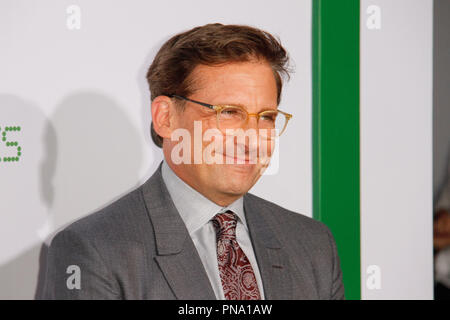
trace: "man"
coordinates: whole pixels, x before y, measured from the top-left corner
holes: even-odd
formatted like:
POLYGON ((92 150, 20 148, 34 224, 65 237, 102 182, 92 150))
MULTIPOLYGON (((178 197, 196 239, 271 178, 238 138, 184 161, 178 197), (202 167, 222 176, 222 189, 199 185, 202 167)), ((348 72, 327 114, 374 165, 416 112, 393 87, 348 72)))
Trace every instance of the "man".
POLYGON ((283 208, 246 192, 258 181, 274 149, 274 140, 284 132, 291 115, 277 109, 282 90, 282 75, 287 74, 288 55, 279 42, 268 33, 246 26, 208 24, 174 36, 161 47, 148 71, 147 78, 151 90, 152 140, 162 149, 165 159, 151 178, 138 188, 104 209, 74 223, 55 236, 50 247, 44 298, 75 299, 343 299, 344 291, 335 242, 328 228, 321 223, 283 208))

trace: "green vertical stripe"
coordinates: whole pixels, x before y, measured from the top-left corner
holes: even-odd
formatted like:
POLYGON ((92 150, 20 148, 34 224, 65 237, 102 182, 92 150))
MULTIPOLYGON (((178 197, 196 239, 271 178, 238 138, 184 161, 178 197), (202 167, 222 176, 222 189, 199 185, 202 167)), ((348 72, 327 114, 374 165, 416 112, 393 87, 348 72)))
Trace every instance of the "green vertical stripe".
POLYGON ((336 240, 344 278, 345 294, 347 299, 361 299, 360 270, 360 206, 359 123, 359 27, 360 7, 359 0, 313 0, 313 57, 313 217, 323 222, 331 229, 336 240))

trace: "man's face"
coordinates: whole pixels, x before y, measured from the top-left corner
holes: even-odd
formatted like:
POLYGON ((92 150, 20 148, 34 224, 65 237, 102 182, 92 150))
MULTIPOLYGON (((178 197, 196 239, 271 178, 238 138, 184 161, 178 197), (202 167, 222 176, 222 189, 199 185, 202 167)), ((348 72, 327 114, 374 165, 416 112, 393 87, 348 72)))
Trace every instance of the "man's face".
MULTIPOLYGON (((220 163, 206 164, 204 157, 200 163, 194 164, 195 148, 202 148, 202 153, 211 142, 202 139, 202 143, 196 145, 194 141, 194 122, 197 121, 197 127, 201 120, 202 134, 209 129, 217 128, 216 113, 215 111, 200 105, 186 101, 184 111, 173 114, 175 127, 187 129, 190 133, 192 149, 190 164, 181 163, 177 165, 170 161, 171 151, 177 142, 170 142, 165 145, 165 156, 171 167, 177 175, 192 187, 217 203, 224 205, 246 193, 257 181, 262 173, 262 169, 267 166, 258 157, 251 164, 249 160, 250 152, 257 156, 261 149, 260 139, 245 139, 239 141, 235 138, 231 140, 234 145, 234 154, 230 154, 224 142, 220 163), (235 150, 240 150, 240 159, 245 158, 245 163, 241 164, 237 161, 238 152, 235 150)), ((244 107, 248 113, 256 113, 277 108, 277 88, 272 68, 265 62, 242 62, 240 63, 231 63, 219 66, 208 66, 200 65, 195 68, 191 76, 195 79, 195 92, 187 98, 215 105, 232 105, 244 107)), ((242 129, 257 129, 257 117, 250 116, 242 129)), ((274 141, 266 140, 268 146, 263 148, 270 157, 274 141)), ((217 156, 216 152, 212 151, 213 156, 217 156)))

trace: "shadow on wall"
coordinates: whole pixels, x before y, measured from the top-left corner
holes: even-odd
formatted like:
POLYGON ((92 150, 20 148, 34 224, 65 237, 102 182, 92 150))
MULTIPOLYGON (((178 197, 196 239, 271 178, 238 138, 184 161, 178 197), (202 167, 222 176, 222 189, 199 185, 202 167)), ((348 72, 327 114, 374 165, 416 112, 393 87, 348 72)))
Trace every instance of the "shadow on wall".
POLYGON ((139 89, 141 98, 141 112, 142 124, 146 131, 144 137, 146 141, 146 145, 150 145, 155 150, 154 159, 154 165, 150 167, 147 172, 146 176, 151 176, 156 169, 158 165, 163 159, 162 152, 159 152, 160 148, 155 145, 152 140, 150 132, 151 131, 150 126, 152 120, 151 113, 151 100, 149 87, 147 82, 146 77, 148 70, 152 63, 158 51, 166 41, 170 39, 171 36, 167 36, 152 46, 138 70, 136 78, 136 83, 139 89))
POLYGON ((43 158, 42 136, 48 121, 39 107, 34 103, 11 94, 0 94, 0 126, 1 136, 6 133, 6 141, 0 140, 0 175, 1 179, 0 190, 1 197, 0 206, 0 299, 25 298, 32 298, 37 281, 37 271, 40 243, 42 243, 39 232, 47 219, 48 210, 41 202, 39 195, 39 160, 43 158), (17 155, 19 146, 21 154, 17 162, 5 162, 3 158, 17 155), (13 132, 5 130, 7 126, 15 126, 20 127, 20 131, 13 132), (17 142, 18 146, 11 147, 6 144, 12 142, 17 142))
POLYGON ((16 122, 22 124, 23 155, 21 161, 0 167, 7 175, 7 184, 12 186, 12 190, 7 193, 10 197, 7 205, 0 205, 2 214, 0 224, 10 231, 2 242, 0 266, 0 299, 26 299, 39 298, 45 276, 47 244, 54 232, 81 217, 98 210, 110 204, 139 185, 139 173, 143 164, 142 136, 128 119, 121 106, 108 97, 93 91, 80 91, 66 97, 57 105, 50 119, 45 118, 39 108, 16 97, 9 96, 0 96, 1 114, 3 120, 4 105, 15 115, 16 122), (10 249, 10 244, 14 244, 14 248, 10 249))

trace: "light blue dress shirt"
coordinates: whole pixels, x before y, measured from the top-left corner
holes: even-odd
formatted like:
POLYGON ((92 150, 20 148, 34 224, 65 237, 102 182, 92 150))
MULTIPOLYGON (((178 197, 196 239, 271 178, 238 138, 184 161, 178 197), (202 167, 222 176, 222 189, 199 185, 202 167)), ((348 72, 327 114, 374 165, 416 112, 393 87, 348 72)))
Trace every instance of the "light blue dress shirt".
POLYGON ((262 281, 256 259, 253 249, 245 217, 242 197, 226 207, 221 207, 205 197, 187 184, 177 176, 165 161, 163 161, 162 168, 162 176, 173 202, 186 226, 203 264, 217 299, 225 300, 219 272, 217 259, 216 232, 211 220, 217 213, 221 213, 229 210, 233 211, 238 217, 236 229, 236 240, 246 255, 253 269, 257 282, 262 300, 264 296, 262 281))

